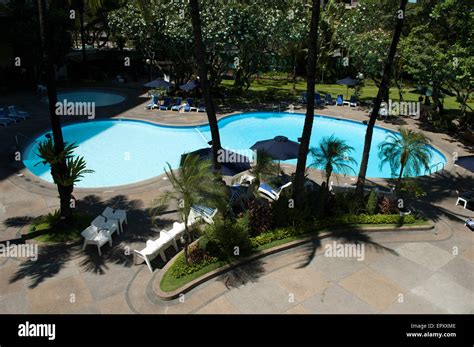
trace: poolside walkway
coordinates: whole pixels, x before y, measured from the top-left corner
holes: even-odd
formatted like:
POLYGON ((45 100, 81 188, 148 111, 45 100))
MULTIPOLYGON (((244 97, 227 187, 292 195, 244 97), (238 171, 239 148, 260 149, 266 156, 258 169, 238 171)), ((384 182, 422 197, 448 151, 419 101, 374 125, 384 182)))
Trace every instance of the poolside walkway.
MULTIPOLYGON (((263 312, 282 313, 392 312, 433 313, 439 312, 460 313, 474 313, 473 280, 474 245, 472 233, 462 225, 463 219, 473 216, 473 212, 454 205, 456 189, 473 185, 474 175, 461 168, 452 166, 446 172, 419 179, 429 194, 412 205, 437 224, 437 232, 409 235, 390 233, 370 234, 371 242, 379 246, 367 247, 365 260, 328 258, 322 254, 324 243, 316 251, 307 245, 269 257, 215 279, 186 294, 184 301, 160 302, 153 293, 154 278, 163 265, 159 259, 154 263, 157 269, 152 275, 144 265, 134 266, 131 250, 143 247, 147 239, 157 236, 151 229, 146 209, 152 200, 170 187, 168 182, 159 177, 140 184, 108 190, 75 190, 79 209, 99 213, 107 205, 128 209, 130 225, 125 233, 114 239, 114 248, 104 247, 104 256, 99 258, 93 246, 81 253, 80 243, 69 246, 40 246, 39 259, 35 262, 12 258, 0 258, 0 313, 186 313, 190 312, 203 313, 263 312)), ((59 207, 55 187, 24 172, 11 155, 15 150, 15 135, 30 137, 50 127, 46 105, 31 103, 35 96, 20 93, 14 97, 0 97, 0 105, 14 104, 32 114, 31 119, 0 130, 0 241, 14 241, 33 217, 50 212, 59 207)), ((206 115, 143 110, 147 101, 136 88, 115 88, 128 96, 126 103, 98 110, 98 118, 125 118, 142 119, 164 124, 193 125, 206 123, 206 115)), ((447 135, 426 130, 435 145, 447 155, 456 152, 462 156, 474 150, 452 139, 447 135)), ((336 106, 318 110, 317 113, 361 121, 367 119, 364 110, 336 106)), ((416 121, 405 118, 398 120, 408 127, 420 128, 416 121)), ((173 212, 164 217, 163 226, 170 225, 177 218, 173 212)), ((312 170, 311 178, 321 182, 321 173, 312 170)), ((381 122, 377 124, 394 130, 399 125, 381 122)), ((354 179, 341 177, 340 183, 354 183, 354 179)), ((373 180, 378 184, 386 184, 386 180, 373 180)))

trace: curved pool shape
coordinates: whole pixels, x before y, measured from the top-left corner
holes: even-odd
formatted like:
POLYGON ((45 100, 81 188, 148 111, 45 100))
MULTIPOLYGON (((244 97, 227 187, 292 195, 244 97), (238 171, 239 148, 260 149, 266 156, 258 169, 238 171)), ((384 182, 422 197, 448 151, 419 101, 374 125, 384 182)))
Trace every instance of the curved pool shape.
MULTIPOLYGON (((209 141, 211 138, 209 126, 193 127, 170 127, 155 125, 147 122, 127 120, 107 120, 79 123, 62 127, 65 141, 78 144, 75 154, 85 157, 88 168, 93 169, 94 173, 86 175, 76 186, 94 188, 122 185, 133 183, 148 179, 164 173, 164 167, 168 161, 173 168, 178 168, 181 154, 207 146, 203 136, 209 141)), ((301 136, 305 115, 285 113, 247 113, 228 117, 219 121, 221 139, 223 147, 238 151, 246 150, 257 141, 283 135, 294 141, 301 136)), ((352 155, 359 163, 362 153, 366 126, 359 122, 315 116, 310 146, 316 146, 324 136, 334 135, 344 140, 355 149, 352 155)), ((377 127, 374 130, 372 149, 367 173, 367 177, 392 177, 389 166, 385 166, 380 171, 377 150, 378 143, 383 142, 390 131, 377 127)), ((45 133, 28 146, 24 154, 24 164, 34 174, 52 183, 49 167, 35 164, 39 161, 37 157, 37 142, 45 139, 45 133)), ((443 155, 433 147, 431 165, 446 161, 443 155)), ((295 164, 297 160, 290 160, 285 163, 295 164)), ((358 173, 358 165, 353 169, 358 173)))
POLYGON ((102 91, 88 91, 80 91, 62 92, 58 93, 57 98, 60 103, 64 100, 67 100, 67 102, 88 102, 95 103, 96 107, 108 106, 120 103, 124 101, 125 97, 121 95, 115 93, 102 91))

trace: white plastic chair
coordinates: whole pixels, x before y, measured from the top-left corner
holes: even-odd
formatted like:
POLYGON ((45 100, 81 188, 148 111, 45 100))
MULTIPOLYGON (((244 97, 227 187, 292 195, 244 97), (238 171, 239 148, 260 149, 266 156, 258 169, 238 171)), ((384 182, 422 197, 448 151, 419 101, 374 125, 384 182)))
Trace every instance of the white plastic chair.
POLYGON ((105 230, 111 237, 116 231, 119 232, 118 223, 115 219, 108 220, 107 221, 105 217, 100 215, 95 218, 91 223, 92 226, 94 226, 100 230, 105 230))
POLYGON ((134 254, 140 258, 144 259, 150 271, 153 272, 153 269, 151 265, 151 261, 159 254, 164 262, 168 261, 167 260, 164 252, 169 246, 173 240, 165 231, 161 231, 158 239, 154 240, 148 240, 145 248, 140 251, 134 249, 134 254))
POLYGON ((277 189, 272 189, 271 185, 265 184, 261 184, 259 187, 258 191, 262 193, 270 198, 275 201, 279 199, 281 192, 292 184, 292 182, 288 182, 277 189))
POLYGON ((106 232, 100 230, 94 226, 91 225, 81 232, 81 236, 84 237, 84 243, 82 249, 83 251, 87 245, 91 244, 97 246, 99 256, 101 256, 101 247, 107 243, 112 247, 112 239, 110 235, 106 232))
POLYGON ((127 215, 125 210, 115 210, 110 207, 106 207, 102 213, 102 217, 103 216, 109 220, 115 220, 118 222, 119 226, 119 233, 123 232, 123 223, 124 223, 128 225, 127 215))

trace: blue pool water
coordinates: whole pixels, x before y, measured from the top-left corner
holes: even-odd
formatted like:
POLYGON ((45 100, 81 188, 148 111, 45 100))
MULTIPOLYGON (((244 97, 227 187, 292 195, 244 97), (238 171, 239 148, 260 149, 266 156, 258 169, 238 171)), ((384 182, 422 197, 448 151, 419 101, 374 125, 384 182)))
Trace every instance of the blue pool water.
MULTIPOLYGON (((139 121, 123 120, 108 120, 79 123, 63 127, 65 141, 74 142, 79 145, 75 153, 85 157, 88 168, 93 169, 96 173, 86 175, 77 187, 103 187, 130 184, 157 176, 163 173, 166 162, 170 163, 173 168, 178 168, 181 154, 207 146, 203 136, 209 140, 211 139, 209 126, 198 127, 199 131, 192 127, 167 127, 139 121)), ((223 147, 236 151, 246 150, 257 141, 283 135, 294 141, 301 136, 305 115, 284 113, 245 113, 222 119, 219 124, 223 147)), ((345 140, 355 149, 352 155, 359 163, 362 153, 366 126, 361 123, 319 116, 315 116, 310 146, 317 146, 322 137, 333 135, 345 140)), ((379 171, 379 160, 377 154, 377 145, 384 140, 390 131, 377 127, 374 130, 371 156, 369 162, 367 177, 392 177, 389 165, 379 171)), ((37 165, 37 142, 45 139, 45 133, 27 148, 24 154, 24 165, 34 174, 48 181, 52 182, 48 166, 37 165)), ((443 155, 433 147, 432 164, 446 161, 443 155)), ((297 160, 290 160, 286 163, 295 164, 297 160)), ((353 168, 358 174, 358 166, 353 168)))
POLYGON ((72 92, 62 92, 58 93, 58 101, 61 102, 64 100, 67 100, 67 102, 94 102, 96 107, 108 106, 120 103, 124 101, 125 97, 121 95, 115 93, 99 91, 76 91, 72 92))

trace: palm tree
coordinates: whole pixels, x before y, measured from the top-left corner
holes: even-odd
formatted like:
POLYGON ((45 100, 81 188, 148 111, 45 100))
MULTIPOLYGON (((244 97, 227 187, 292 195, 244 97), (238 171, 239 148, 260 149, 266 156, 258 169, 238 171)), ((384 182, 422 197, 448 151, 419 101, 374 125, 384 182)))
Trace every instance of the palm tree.
POLYGON ((73 157, 74 149, 78 147, 74 144, 67 144, 66 142, 64 149, 58 153, 55 143, 50 139, 40 143, 38 147, 38 155, 42 160, 36 164, 50 165, 51 173, 54 182, 57 186, 60 197, 60 211, 62 220, 67 220, 72 217, 71 198, 75 183, 79 182, 86 173, 92 173, 95 171, 86 169, 86 163, 83 157, 73 157), (66 169, 61 168, 64 162, 66 165, 66 169))
POLYGON ((324 137, 317 148, 311 148, 310 152, 314 162, 310 164, 310 167, 324 170, 326 178, 326 188, 329 189, 330 178, 333 172, 344 174, 355 173, 355 172, 351 165, 356 165, 357 163, 355 159, 348 155, 355 149, 345 143, 345 141, 331 135, 330 137, 324 137))
POLYGON ((199 83, 204 95, 208 120, 210 127, 212 139, 214 169, 216 172, 220 171, 220 164, 218 161, 218 152, 221 147, 219 129, 216 116, 215 106, 212 99, 210 85, 208 79, 208 70, 206 62, 205 49, 203 42, 202 36, 201 21, 198 0, 189 0, 194 39, 194 52, 198 68, 199 79, 199 83))
MULTIPOLYGON (((55 169, 60 175, 64 176, 67 171, 67 166, 66 159, 63 155, 65 148, 62 131, 60 117, 56 112, 57 95, 56 84, 53 61, 53 57, 51 45, 51 38, 49 37, 48 26, 48 19, 46 9, 46 0, 38 0, 39 17, 43 59, 45 67, 46 81, 47 90, 49 105, 49 111, 54 143, 50 146, 54 148, 55 154, 59 161, 55 165, 55 169)), ((72 214, 70 207, 64 206, 61 210, 61 215, 62 219, 68 219, 72 214)), ((61 191, 58 184, 58 190, 60 197, 65 195, 61 191)), ((63 207, 63 199, 61 197, 61 206, 63 207)), ((68 201, 68 206, 70 202, 68 201)))
POLYGON ((384 67, 382 79, 367 127, 365 138, 364 147, 356 188, 356 200, 361 203, 363 201, 365 181, 369 158, 374 126, 379 113, 380 108, 384 95, 387 95, 389 90, 389 85, 390 75, 393 69, 393 64, 395 55, 402 30, 405 16, 405 9, 408 0, 400 0, 400 6, 397 15, 397 21, 390 48, 386 62, 384 67))
POLYGON ((308 48, 307 71, 307 107, 304 126, 301 139, 297 163, 294 184, 294 199, 297 204, 299 204, 304 186, 306 163, 312 129, 314 116, 314 106, 315 84, 317 50, 317 41, 320 11, 320 0, 312 0, 312 11, 310 29, 308 37, 308 48))
POLYGON ((277 166, 271 157, 264 151, 257 151, 257 155, 255 163, 252 167, 250 171, 256 178, 255 182, 258 187, 262 179, 275 175, 278 171, 277 166))
POLYGON ((184 251, 186 262, 188 264, 188 247, 192 238, 188 224, 188 220, 192 206, 196 204, 212 204, 219 205, 218 201, 222 201, 227 195, 223 185, 217 184, 211 171, 212 166, 212 162, 207 160, 201 160, 199 156, 190 154, 186 156, 177 172, 173 171, 169 163, 167 163, 168 168, 165 172, 174 190, 165 194, 159 199, 154 202, 154 207, 151 211, 152 216, 156 216, 162 213, 170 200, 175 200, 178 204, 178 210, 185 225, 185 244, 184 251))
POLYGON ((394 175, 398 170, 398 178, 396 188, 398 190, 404 173, 409 176, 412 175, 420 175, 421 168, 428 169, 432 154, 429 147, 430 139, 423 134, 400 126, 399 131, 400 135, 396 134, 391 134, 387 136, 385 141, 378 146, 380 162, 380 169, 388 162, 394 175))

